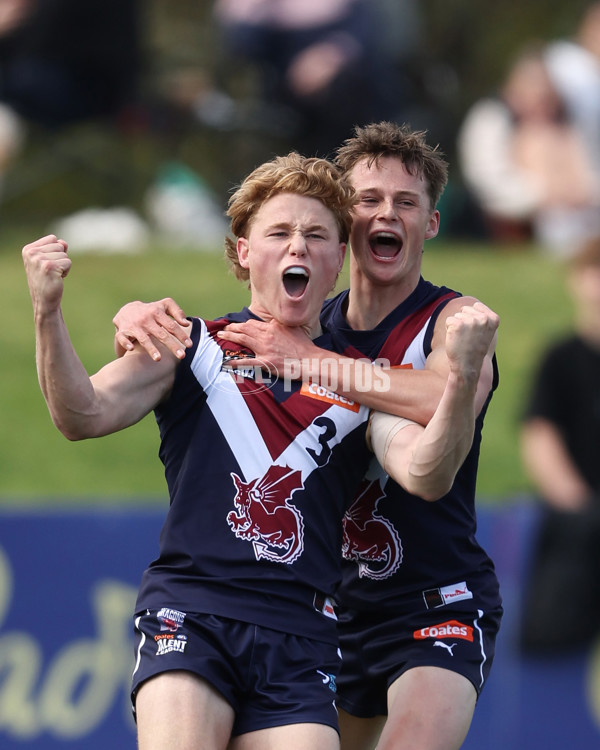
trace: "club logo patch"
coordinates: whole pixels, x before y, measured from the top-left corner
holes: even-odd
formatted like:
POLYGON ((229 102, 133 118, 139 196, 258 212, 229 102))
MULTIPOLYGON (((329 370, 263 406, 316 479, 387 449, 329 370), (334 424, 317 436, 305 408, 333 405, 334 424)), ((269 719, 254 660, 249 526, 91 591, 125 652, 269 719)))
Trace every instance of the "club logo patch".
POLYGON ((271 466, 264 476, 247 483, 234 473, 230 474, 236 490, 234 501, 236 510, 228 513, 227 522, 237 538, 252 542, 256 559, 265 559, 275 562, 291 564, 302 554, 304 547, 304 521, 300 512, 290 501, 293 492, 303 488, 301 472, 286 466, 271 466))
POLYGON ((182 626, 186 616, 186 614, 177 610, 166 608, 161 608, 157 614, 157 618, 160 623, 160 627, 161 631, 165 631, 176 632, 182 626))
POLYGON ((394 574, 402 562, 403 552, 401 541, 396 530, 390 521, 378 511, 378 504, 386 495, 378 481, 363 481, 358 494, 351 507, 346 512, 343 519, 343 537, 342 554, 345 559, 357 561, 360 576, 376 580, 382 580, 394 574))

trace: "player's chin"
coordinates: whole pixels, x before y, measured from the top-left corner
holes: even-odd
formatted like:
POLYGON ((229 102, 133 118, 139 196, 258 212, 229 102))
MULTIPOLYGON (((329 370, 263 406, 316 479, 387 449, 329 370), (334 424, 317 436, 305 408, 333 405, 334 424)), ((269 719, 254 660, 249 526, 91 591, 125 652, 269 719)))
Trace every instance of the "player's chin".
POLYGON ((317 317, 320 308, 313 304, 310 304, 307 299, 291 298, 285 301, 287 302, 280 308, 277 318, 278 322, 287 327, 292 327, 307 326, 317 317))

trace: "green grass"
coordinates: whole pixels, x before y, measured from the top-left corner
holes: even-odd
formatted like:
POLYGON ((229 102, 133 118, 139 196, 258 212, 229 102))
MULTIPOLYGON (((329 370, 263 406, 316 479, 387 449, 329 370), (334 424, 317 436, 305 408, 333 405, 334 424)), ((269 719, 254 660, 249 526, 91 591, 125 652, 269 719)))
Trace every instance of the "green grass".
MULTIPOLYGON (((32 314, 20 252, 23 239, 3 240, 0 246, 0 292, 3 304, 3 325, 0 331, 0 504, 33 505, 43 502, 80 504, 81 498, 107 503, 165 501, 166 489, 158 452, 158 433, 152 416, 122 433, 96 440, 72 444, 62 437, 51 423, 37 383, 32 314)), ((569 325, 571 308, 563 287, 561 266, 529 249, 511 253, 481 245, 453 245, 440 240, 428 244, 424 260, 424 276, 481 298, 502 316, 498 349, 501 383, 486 420, 478 486, 482 501, 492 501, 528 490, 518 455, 517 432, 518 415, 533 363, 546 340, 569 325)), ((187 312, 213 317, 247 303, 248 293, 226 270, 221 255, 155 250, 138 256, 76 255, 67 283, 64 310, 73 341, 88 371, 93 372, 112 356, 113 316, 120 306, 131 299, 149 300, 172 295, 187 312)))

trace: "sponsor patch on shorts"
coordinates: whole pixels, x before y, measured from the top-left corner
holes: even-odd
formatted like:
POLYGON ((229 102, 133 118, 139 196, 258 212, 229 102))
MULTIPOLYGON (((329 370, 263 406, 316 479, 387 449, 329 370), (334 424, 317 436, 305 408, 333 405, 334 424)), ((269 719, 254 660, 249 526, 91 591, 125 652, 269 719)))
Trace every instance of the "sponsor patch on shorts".
POLYGON ((436 608, 459 601, 473 598, 473 594, 468 588, 466 582, 462 582, 438 588, 430 589, 423 591, 423 596, 427 609, 436 608))
POLYGON ((473 627, 460 622, 456 620, 452 620, 419 629, 413 632, 413 637, 417 640, 434 639, 438 640, 446 638, 459 639, 465 640, 473 642, 473 627))
POLYGON ((157 648, 156 655, 159 656, 169 653, 184 653, 187 643, 187 637, 183 635, 164 634, 154 636, 154 639, 157 644, 157 648))

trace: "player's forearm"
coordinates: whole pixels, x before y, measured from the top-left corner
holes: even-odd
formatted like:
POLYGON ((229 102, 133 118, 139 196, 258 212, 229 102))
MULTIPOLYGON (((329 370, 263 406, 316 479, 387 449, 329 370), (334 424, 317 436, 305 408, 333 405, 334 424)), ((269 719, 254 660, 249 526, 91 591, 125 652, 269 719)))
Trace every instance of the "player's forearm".
POLYGON ((35 317, 36 335, 36 360, 39 383, 53 421, 62 434, 71 441, 93 436, 93 427, 94 417, 97 411, 97 399, 88 375, 72 345, 61 312, 58 310, 48 314, 37 313, 35 317))
POLYGON ((436 500, 445 495, 451 488, 460 467, 463 463, 472 445, 475 421, 475 413, 474 400, 476 384, 467 385, 451 373, 439 405, 433 416, 414 444, 408 458, 404 475, 399 477, 394 476, 394 464, 402 465, 402 452, 406 450, 401 433, 391 441, 386 461, 388 472, 409 492, 426 500, 436 500))
POLYGON ((316 381, 328 389, 375 410, 405 417, 424 425, 430 420, 441 399, 446 379, 432 370, 415 370, 408 368, 391 368, 374 363, 367 359, 356 359, 337 355, 314 346, 310 356, 294 365, 300 369, 302 379, 316 381))

